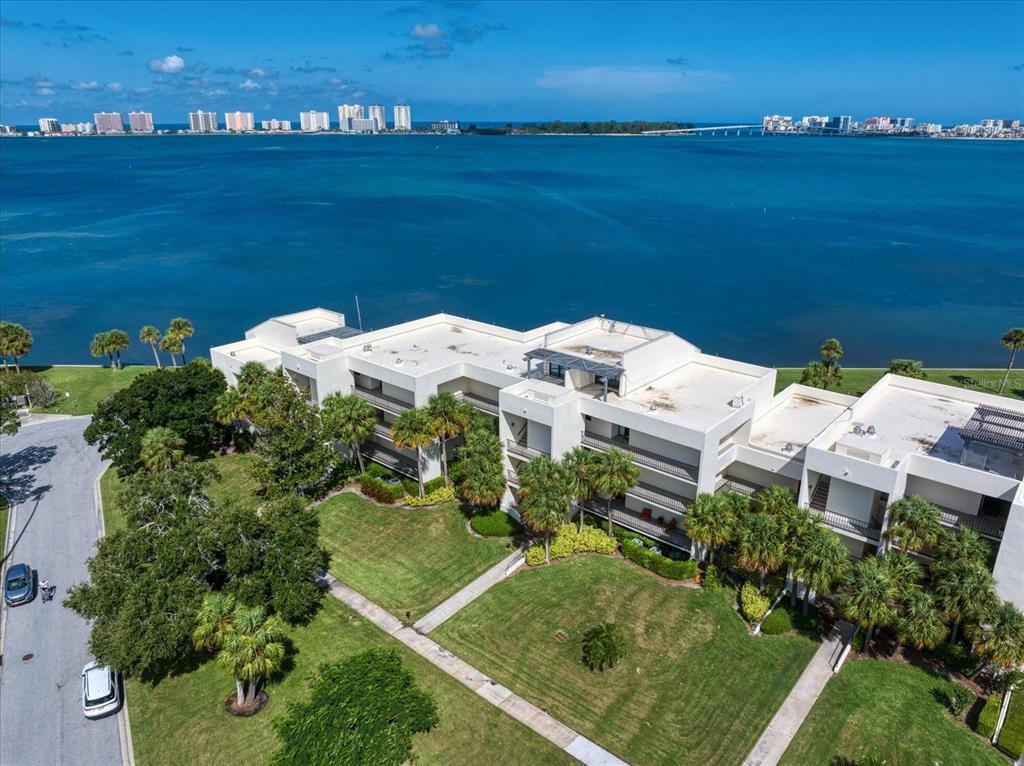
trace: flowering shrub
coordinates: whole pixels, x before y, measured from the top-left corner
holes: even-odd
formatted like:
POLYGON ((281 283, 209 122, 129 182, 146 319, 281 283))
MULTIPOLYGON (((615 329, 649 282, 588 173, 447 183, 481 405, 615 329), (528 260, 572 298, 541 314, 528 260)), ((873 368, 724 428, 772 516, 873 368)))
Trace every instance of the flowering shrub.
POLYGON ((416 495, 405 495, 402 500, 403 505, 409 507, 421 507, 437 505, 455 500, 455 489, 443 486, 429 493, 422 498, 416 495))
POLYGON ((749 621, 754 624, 761 620, 767 612, 770 606, 770 602, 767 596, 762 595, 757 587, 750 583, 745 583, 742 588, 740 598, 742 611, 749 621))

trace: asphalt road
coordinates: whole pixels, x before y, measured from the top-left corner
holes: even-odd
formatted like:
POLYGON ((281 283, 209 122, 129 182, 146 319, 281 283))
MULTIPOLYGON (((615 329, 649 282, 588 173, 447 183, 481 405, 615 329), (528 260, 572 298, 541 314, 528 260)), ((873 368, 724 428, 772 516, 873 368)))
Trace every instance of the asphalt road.
POLYGON ((61 605, 69 587, 87 578, 86 561, 94 552, 99 529, 93 486, 102 466, 100 456, 81 436, 90 418, 78 417, 24 427, 14 436, 0 436, 0 488, 17 505, 13 546, 8 563, 26 562, 57 590, 53 601, 44 604, 39 596, 29 604, 6 609, 0 676, 0 765, 5 766, 102 766, 122 764, 117 715, 90 722, 81 711, 81 669, 91 658, 87 647, 88 623, 61 605))

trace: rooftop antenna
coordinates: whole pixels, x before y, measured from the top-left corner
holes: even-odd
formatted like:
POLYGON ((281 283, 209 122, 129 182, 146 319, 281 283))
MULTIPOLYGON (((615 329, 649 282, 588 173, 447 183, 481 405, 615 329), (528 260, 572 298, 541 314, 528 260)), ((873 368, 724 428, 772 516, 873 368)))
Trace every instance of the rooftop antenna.
POLYGON ((363 330, 363 326, 360 309, 358 296, 356 294, 355 299, 357 315, 358 324, 360 332, 364 331, 363 330))

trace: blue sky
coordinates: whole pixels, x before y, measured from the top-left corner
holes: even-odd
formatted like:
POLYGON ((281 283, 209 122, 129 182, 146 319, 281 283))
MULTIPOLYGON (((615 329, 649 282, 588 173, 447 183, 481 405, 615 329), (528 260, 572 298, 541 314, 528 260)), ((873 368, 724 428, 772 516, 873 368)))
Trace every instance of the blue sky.
POLYGON ((88 120, 96 110, 149 110, 158 123, 183 122, 187 111, 198 108, 253 111, 257 118, 296 118, 302 108, 335 112, 338 103, 412 103, 414 121, 449 118, 465 121, 571 119, 759 120, 763 114, 888 114, 946 123, 992 117, 1024 117, 1024 2, 855 3, 489 2, 123 2, 5 2, 0 7, 0 122, 28 124, 45 115, 68 121, 88 120))

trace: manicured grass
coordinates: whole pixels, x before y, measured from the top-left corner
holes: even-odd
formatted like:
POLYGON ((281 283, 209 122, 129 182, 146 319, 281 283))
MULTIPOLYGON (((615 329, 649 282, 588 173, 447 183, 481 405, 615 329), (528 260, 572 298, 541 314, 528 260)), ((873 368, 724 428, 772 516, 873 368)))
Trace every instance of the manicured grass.
POLYGON ((485 537, 508 537, 520 534, 523 530, 523 525, 501 509, 496 509, 488 513, 474 515, 471 519, 471 526, 474 532, 485 537))
POLYGON ((233 681, 222 674, 211 660, 192 671, 166 679, 154 687, 130 679, 126 686, 136 758, 140 766, 177 766, 181 764, 246 764, 250 766, 267 763, 277 744, 271 725, 272 718, 285 712, 288 703, 307 698, 309 682, 320 663, 335 661, 368 648, 381 646, 396 647, 421 686, 433 694, 439 709, 440 722, 432 731, 414 736, 414 762, 418 764, 478 764, 482 766, 572 763, 572 759, 518 722, 512 719, 344 606, 328 596, 319 615, 309 626, 292 631, 294 667, 282 678, 268 685, 270 700, 267 707, 254 718, 237 718, 224 711, 222 702, 234 689, 233 681))
POLYGON ((853 761, 867 755, 903 766, 942 764, 1007 766, 1007 761, 992 746, 969 730, 963 722, 954 719, 937 697, 936 691, 943 693, 953 688, 954 684, 915 666, 889 661, 865 659, 850 662, 828 683, 785 754, 782 763, 797 766, 853 761))
POLYGON ((464 516, 454 502, 436 508, 414 509, 378 506, 353 493, 341 493, 320 504, 321 539, 332 555, 330 572, 344 582, 403 620, 411 611, 411 621, 415 621, 511 552, 510 542, 502 539, 478 539, 467 533, 464 516))
POLYGON ((40 412, 75 415, 93 414, 97 404, 118 390, 126 387, 138 376, 156 368, 152 366, 133 366, 118 370, 114 370, 108 367, 92 366, 83 367, 63 366, 31 367, 26 368, 39 373, 53 388, 57 397, 55 404, 51 407, 39 410, 40 412))
POLYGON ((1024 751, 1024 691, 1018 690, 1011 698, 1005 721, 999 737, 998 744, 1000 748, 1017 760, 1024 751))
POLYGON ((432 633, 441 644, 560 720, 637 766, 655 764, 738 764, 743 761, 818 647, 814 641, 802 636, 751 637, 733 608, 730 595, 672 586, 617 558, 596 555, 572 559, 549 566, 525 569, 487 591, 432 633), (626 636, 626 658, 614 671, 590 672, 581 662, 581 636, 586 629, 602 621, 616 621, 626 636))
POLYGON ((6 534, 9 515, 9 504, 6 496, 0 494, 0 560, 6 552, 6 534))
MULTIPOLYGON (((220 474, 220 478, 209 485, 209 492, 211 499, 217 502, 236 502, 241 503, 256 502, 253 494, 257 488, 257 484, 250 474, 250 467, 253 457, 245 454, 216 455, 211 461, 220 474)), ((118 477, 115 469, 109 468, 103 475, 100 483, 105 527, 108 534, 124 525, 124 519, 117 513, 116 506, 117 497, 123 486, 122 480, 118 477)))
MULTIPOLYGON (((925 369, 928 381, 991 394, 996 394, 1005 371, 992 369, 951 369, 939 370, 925 369)), ((843 383, 837 390, 841 393, 857 396, 861 396, 886 373, 887 369, 844 368, 842 372, 843 383)), ((1015 370, 1011 374, 1002 395, 1012 398, 1024 399, 1024 372, 1015 370)), ((791 368, 778 368, 776 380, 776 393, 792 383, 798 383, 803 369, 791 368)))

